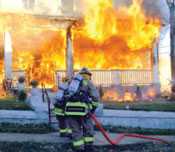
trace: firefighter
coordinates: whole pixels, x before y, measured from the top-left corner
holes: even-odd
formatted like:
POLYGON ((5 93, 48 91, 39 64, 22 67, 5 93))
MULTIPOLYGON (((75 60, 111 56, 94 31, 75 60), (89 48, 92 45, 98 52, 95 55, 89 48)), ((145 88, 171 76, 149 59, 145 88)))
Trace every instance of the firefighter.
POLYGON ((99 93, 94 85, 91 81, 91 79, 92 73, 86 68, 82 68, 78 75, 73 78, 72 83, 71 81, 68 91, 72 93, 71 94, 69 100, 66 105, 65 113, 69 116, 68 121, 69 119, 69 125, 72 131, 72 144, 74 151, 79 152, 86 151, 88 152, 93 151, 94 133, 94 127, 91 119, 89 113, 93 113, 97 107, 98 106, 99 98, 99 93))
POLYGON ((66 102, 64 96, 66 92, 68 86, 69 80, 67 77, 63 77, 62 82, 63 82, 62 85, 59 85, 59 89, 57 93, 56 99, 56 103, 54 105, 55 107, 53 112, 55 113, 59 126, 59 132, 61 137, 71 137, 71 129, 69 129, 68 122, 65 115, 64 111, 66 102))

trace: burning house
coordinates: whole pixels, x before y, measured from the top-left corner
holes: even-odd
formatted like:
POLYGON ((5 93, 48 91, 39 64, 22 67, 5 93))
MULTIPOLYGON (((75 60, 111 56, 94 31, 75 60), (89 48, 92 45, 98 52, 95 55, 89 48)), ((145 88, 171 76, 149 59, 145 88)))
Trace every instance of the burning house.
POLYGON ((165 20, 161 18, 160 12, 156 14, 152 11, 148 11, 146 8, 151 5, 155 9, 157 5, 152 4, 162 2, 166 8, 165 0, 161 0, 158 2, 151 1, 147 2, 142 0, 115 1, 109 0, 97 0, 93 1, 85 0, 52 0, 54 2, 38 0, 16 0, 14 6, 11 0, 1 0, 0 7, 1 12, 0 23, 0 43, 1 49, 0 64, 1 68, 0 73, 1 81, 5 76, 14 79, 18 78, 19 71, 23 71, 28 81, 35 79, 49 86, 54 86, 59 79, 66 74, 65 69, 70 76, 74 68, 76 71, 85 66, 93 70, 93 80, 97 86, 101 86, 107 88, 103 96, 104 99, 123 101, 123 100, 132 101, 140 96, 152 98, 156 96, 159 85, 152 84, 161 84, 161 91, 169 90, 169 80, 171 80, 170 60, 170 56, 167 44, 169 43, 169 28, 166 24, 165 20), (141 86, 150 86, 148 87, 139 87, 141 86))

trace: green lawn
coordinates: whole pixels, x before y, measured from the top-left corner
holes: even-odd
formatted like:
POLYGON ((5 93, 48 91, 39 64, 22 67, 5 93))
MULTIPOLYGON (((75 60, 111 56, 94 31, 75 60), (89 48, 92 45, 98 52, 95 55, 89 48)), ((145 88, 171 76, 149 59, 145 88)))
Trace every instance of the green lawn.
POLYGON ((43 134, 57 131, 48 124, 25 124, 5 123, 0 123, 0 133, 4 133, 2 132, 9 133, 32 133, 43 134))
POLYGON ((31 110, 31 108, 24 102, 18 101, 14 98, 13 97, 9 97, 7 98, 0 98, 0 110, 4 109, 7 110, 31 110))
POLYGON ((128 103, 124 102, 120 103, 122 102, 104 102, 104 106, 106 109, 110 109, 127 110, 133 110, 140 111, 138 110, 149 111, 166 111, 175 112, 175 102, 165 101, 147 101, 143 102, 143 101, 141 102, 132 102, 128 103))
MULTIPOLYGON (((111 132, 116 133, 132 133, 136 134, 151 135, 175 135, 175 129, 150 129, 152 128, 148 129, 138 127, 134 128, 130 127, 124 127, 116 126, 118 127, 112 126, 103 126, 106 130, 107 131, 113 133, 111 132)), ((97 128, 94 129, 98 130, 97 128)))

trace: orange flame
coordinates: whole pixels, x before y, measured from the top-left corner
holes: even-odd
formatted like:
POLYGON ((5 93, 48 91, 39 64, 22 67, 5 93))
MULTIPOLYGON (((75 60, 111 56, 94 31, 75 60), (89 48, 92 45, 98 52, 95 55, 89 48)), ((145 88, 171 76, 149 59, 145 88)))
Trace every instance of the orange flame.
POLYGON ((108 90, 104 91, 104 94, 102 98, 103 101, 107 101, 120 102, 124 101, 127 102, 132 102, 136 100, 136 94, 131 92, 127 90, 124 92, 123 97, 121 92, 120 94, 116 89, 106 89, 108 90))
MULTIPOLYGON (((37 18, 29 15, 17 14, 1 13, 0 22, 2 23, 0 26, 0 32, 2 37, 3 33, 6 29, 9 30, 12 36, 13 50, 13 70, 25 70, 28 80, 32 80, 33 79, 38 80, 42 83, 47 84, 47 86, 52 86, 55 82, 55 71, 59 68, 65 69, 65 50, 66 44, 65 39, 66 35, 66 31, 62 29, 59 29, 51 24, 49 20, 45 20, 37 18)), ((0 44, 2 48, 3 48, 3 44, 0 44)), ((3 54, 1 60, 3 62, 3 54)), ((1 64, 2 68, 3 70, 3 65, 1 64)), ((3 40, 0 42, 3 43, 3 40)))
MULTIPOLYGON (((128 7, 124 6, 115 9, 112 4, 112 0, 83 0, 86 7, 84 18, 75 25, 72 30, 72 34, 74 53, 74 68, 78 69, 84 66, 95 69, 152 69, 152 48, 154 41, 159 36, 160 22, 158 18, 150 17, 146 16, 141 6, 141 1, 137 0, 133 0, 132 4, 128 7)), ((50 85, 54 85, 54 72, 59 69, 65 69, 65 65, 66 31, 53 26, 49 20, 42 20, 29 15, 0 13, 0 31, 1 37, 6 28, 11 32, 14 50, 13 55, 13 69, 17 70, 22 69, 26 70, 27 72, 28 79, 36 79, 43 83, 50 85), (44 28, 40 26, 43 25, 49 26, 52 28, 44 28)), ((1 48, 4 45, 0 44, 1 48)))
POLYGON ((120 95, 117 91, 113 89, 110 89, 106 91, 105 92, 102 98, 103 101, 120 101, 120 95))
POLYGON ((83 28, 84 32, 85 30, 88 37, 98 42, 103 42, 112 36, 117 34, 117 22, 115 13, 113 9, 112 1, 110 0, 94 0, 96 1, 88 0, 88 1, 86 0, 85 3, 86 3, 87 9, 84 20, 85 24, 83 28), (108 13, 108 15, 105 14, 108 13))
POLYGON ((75 59, 75 68, 78 69, 83 66, 95 69, 95 68, 108 69, 152 69, 151 60, 152 48, 154 41, 159 34, 160 27, 160 23, 159 19, 151 17, 145 16, 144 12, 141 6, 141 1, 137 0, 133 0, 132 4, 128 7, 123 6, 116 9, 113 6, 111 0, 84 0, 87 7, 84 17, 84 21, 79 22, 73 29, 73 36, 75 59))
POLYGON ((149 87, 146 93, 146 96, 151 99, 155 98, 157 94, 156 88, 152 87, 149 87))
POLYGON ((135 100, 136 95, 132 93, 127 90, 126 90, 124 94, 123 100, 129 102, 131 102, 135 100))

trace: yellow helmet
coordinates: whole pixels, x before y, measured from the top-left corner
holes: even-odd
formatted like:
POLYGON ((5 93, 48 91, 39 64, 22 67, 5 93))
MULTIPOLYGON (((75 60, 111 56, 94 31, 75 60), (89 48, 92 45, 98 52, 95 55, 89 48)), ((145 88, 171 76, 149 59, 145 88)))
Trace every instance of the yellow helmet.
POLYGON ((86 74, 90 76, 93 74, 89 71, 89 69, 85 67, 81 69, 79 73, 80 74, 86 74))

